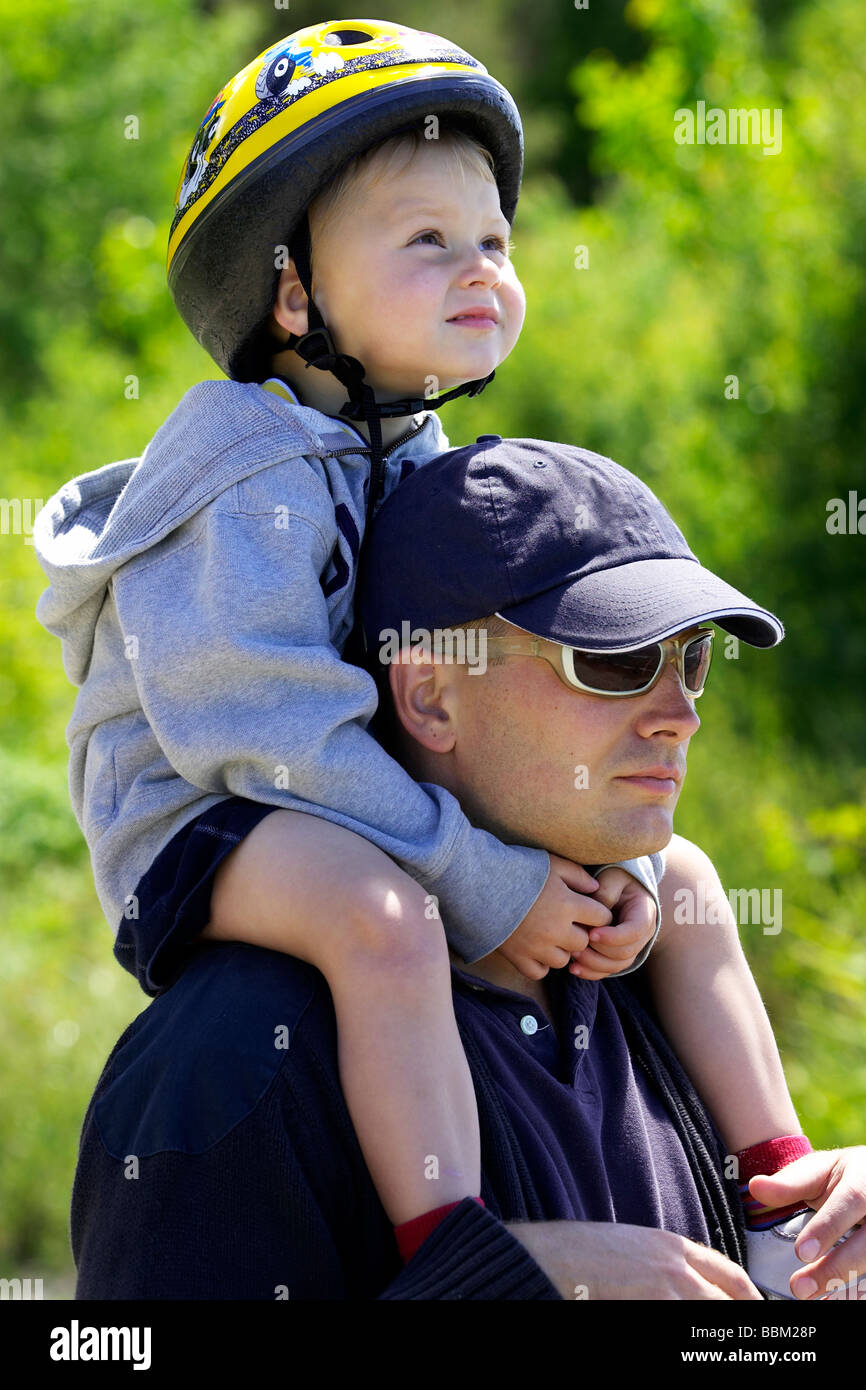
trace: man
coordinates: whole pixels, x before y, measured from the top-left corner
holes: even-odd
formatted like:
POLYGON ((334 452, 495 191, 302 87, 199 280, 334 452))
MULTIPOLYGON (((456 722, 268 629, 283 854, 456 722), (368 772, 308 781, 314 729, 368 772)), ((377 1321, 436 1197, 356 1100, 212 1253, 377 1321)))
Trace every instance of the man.
MULTIPOLYGON (((81 1298, 350 1299, 760 1298, 744 1271, 744 1228, 737 1186, 723 1177, 723 1145, 682 1068, 644 1006, 641 974, 601 984, 561 970, 529 982, 499 953, 452 973, 455 1011, 477 1094, 482 1128, 483 1207, 466 1199, 438 1225, 403 1270, 339 1091, 333 1007, 322 975, 300 961, 246 945, 200 945, 175 983, 130 1026, 110 1058, 87 1114, 73 1196, 72 1234, 81 1298)), ((622 769, 637 719, 683 763, 696 722, 690 700, 706 674, 706 645, 698 630, 709 617, 755 645, 772 645, 782 634, 776 619, 697 564, 667 514, 642 484, 606 460, 534 441, 501 446, 495 438, 432 460, 398 487, 374 524, 362 611, 369 648, 406 622, 435 646, 441 628, 503 612, 516 619, 481 625, 488 656, 507 663, 532 631, 545 639, 520 654, 545 656, 595 688, 629 694, 630 719, 605 715, 583 729, 590 785, 564 792, 555 775, 576 759, 569 691, 539 718, 529 718, 536 676, 512 686, 507 709, 482 671, 427 659, 396 662, 388 673, 396 748, 416 776, 442 778, 477 822, 505 834, 517 824, 553 852, 596 863, 660 849, 671 838, 673 801, 656 766, 632 786, 594 785, 599 767, 622 769), (579 620, 596 632, 595 653, 616 651, 610 635, 628 622, 646 630, 627 655, 582 658, 561 645, 579 620), (649 631, 676 639, 658 652, 655 672, 644 668, 649 631)), ((437 1154, 428 1155, 431 1193, 439 1176, 437 1154)), ((676 867, 664 887, 668 901, 677 881, 676 867)))

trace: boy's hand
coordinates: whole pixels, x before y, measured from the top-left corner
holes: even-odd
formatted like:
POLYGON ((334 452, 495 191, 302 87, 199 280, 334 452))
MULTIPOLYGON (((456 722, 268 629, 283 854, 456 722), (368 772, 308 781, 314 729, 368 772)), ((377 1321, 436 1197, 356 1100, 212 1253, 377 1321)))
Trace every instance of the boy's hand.
MULTIPOLYGON (((500 953, 529 980, 540 980, 546 976, 550 968, 561 968, 570 964, 573 957, 586 950, 589 940, 585 927, 602 928, 614 920, 607 906, 592 895, 600 884, 585 869, 564 858, 550 854, 551 868, 545 887, 521 923, 499 948, 500 953)), ((623 877, 634 883, 624 871, 623 877)))
POLYGON ((616 910, 616 921, 609 925, 593 926, 589 933, 588 946, 576 956, 569 968, 570 972, 585 980, 596 981, 620 972, 630 966, 647 943, 652 940, 656 927, 656 906, 650 893, 625 870, 618 867, 610 867, 601 871, 598 877, 600 886, 594 896, 594 900, 616 910))

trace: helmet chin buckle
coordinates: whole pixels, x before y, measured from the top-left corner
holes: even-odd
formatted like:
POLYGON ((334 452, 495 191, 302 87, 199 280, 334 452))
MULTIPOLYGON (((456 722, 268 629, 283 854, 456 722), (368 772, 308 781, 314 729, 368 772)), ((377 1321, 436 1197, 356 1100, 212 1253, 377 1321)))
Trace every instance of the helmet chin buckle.
POLYGON ((330 370, 333 360, 337 356, 335 344, 327 327, 321 327, 310 330, 299 337, 293 336, 287 344, 305 360, 306 366, 316 366, 323 370, 330 370))

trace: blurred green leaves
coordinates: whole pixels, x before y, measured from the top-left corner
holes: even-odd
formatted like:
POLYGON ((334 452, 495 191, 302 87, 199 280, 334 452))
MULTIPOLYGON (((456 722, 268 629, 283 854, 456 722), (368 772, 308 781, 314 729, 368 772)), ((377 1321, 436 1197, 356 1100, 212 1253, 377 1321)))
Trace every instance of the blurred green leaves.
MULTIPOLYGON (((745 925, 742 938, 771 1015, 804 1125, 816 1145, 864 1139, 863 997, 866 984, 866 774, 863 685, 866 656, 866 541, 826 532, 826 501, 866 487, 863 468, 866 185, 865 12, 858 0, 752 4, 745 0, 634 0, 577 11, 557 0, 539 0, 530 25, 518 0, 428 6, 405 0, 399 18, 452 36, 513 90, 527 123, 527 178, 514 229, 515 263, 527 292, 527 321, 519 344, 482 397, 449 405, 442 420, 454 445, 483 433, 562 439, 613 457, 645 479, 666 503, 702 561, 782 615, 788 635, 779 650, 717 654, 677 824, 712 855, 726 888, 782 887, 784 929, 776 936, 745 925), (765 157, 759 147, 676 145, 674 113, 702 99, 717 107, 782 109, 782 153, 765 157)), ((191 383, 219 374, 176 316, 164 282, 164 249, 177 177, 192 134, 219 85, 279 33, 356 8, 300 0, 289 10, 168 0, 35 1, 24 9, 0 0, 0 86, 8 135, 0 168, 0 413, 3 496, 46 500, 68 477, 139 453, 191 383), (138 139, 126 139, 128 115, 138 118, 138 139)), ((63 675, 59 645, 33 619, 44 580, 24 535, 2 535, 0 827, 0 1266, 7 1275, 31 1261, 64 1266, 68 1204, 79 1127, 93 1086, 119 1031, 147 1001, 112 958, 112 935, 95 899, 86 851, 67 798, 64 732, 75 694, 63 675)))

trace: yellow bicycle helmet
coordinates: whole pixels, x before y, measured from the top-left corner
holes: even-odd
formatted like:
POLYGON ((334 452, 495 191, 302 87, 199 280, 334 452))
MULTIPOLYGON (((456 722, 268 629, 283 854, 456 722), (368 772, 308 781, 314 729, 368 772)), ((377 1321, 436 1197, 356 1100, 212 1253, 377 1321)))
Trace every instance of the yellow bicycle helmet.
MULTIPOLYGON (((503 214, 512 222, 519 192, 523 158, 522 122, 512 97, 475 58, 443 38, 389 21, 336 20, 304 28, 272 45, 233 77, 213 99, 194 139, 178 185, 167 258, 168 283, 177 308, 196 338, 230 378, 245 380, 244 350, 270 315, 277 289, 276 247, 290 246, 311 305, 309 333, 286 344, 345 382, 352 398, 342 414, 366 418, 361 363, 338 355, 310 294, 307 206, 343 165, 366 149, 433 114, 475 136, 492 154, 503 214)), ((442 403, 444 398, 376 407, 374 413, 396 415, 442 403)), ((457 393, 480 390, 489 379, 457 388, 457 393)))

